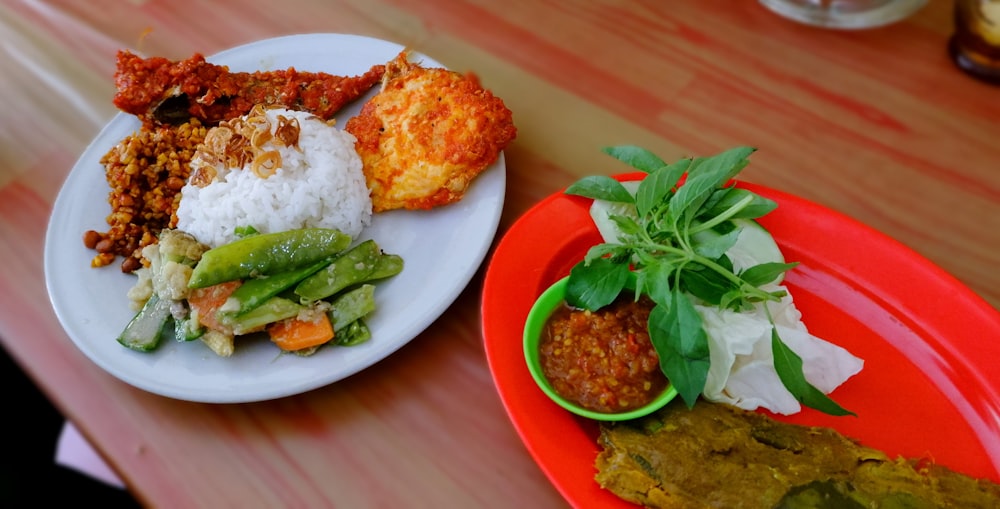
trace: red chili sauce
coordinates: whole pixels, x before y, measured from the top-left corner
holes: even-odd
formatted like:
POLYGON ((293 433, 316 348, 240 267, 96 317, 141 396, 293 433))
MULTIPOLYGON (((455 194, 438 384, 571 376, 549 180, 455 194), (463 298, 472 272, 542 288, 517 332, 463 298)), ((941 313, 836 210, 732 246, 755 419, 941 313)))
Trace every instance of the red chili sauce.
POLYGON ((286 70, 246 72, 231 72, 228 67, 207 62, 204 56, 197 53, 189 59, 174 61, 161 57, 144 58, 127 50, 120 50, 117 55, 115 82, 117 91, 112 101, 116 107, 145 121, 159 120, 156 116, 163 116, 179 124, 187 121, 192 117, 209 126, 247 114, 256 104, 281 105, 291 109, 310 112, 324 119, 329 119, 348 103, 360 97, 381 81, 385 71, 385 64, 376 64, 363 74, 356 76, 338 76, 320 72, 297 71, 293 67, 286 70))
POLYGON ((540 345, 540 359, 544 374, 556 392, 565 398, 590 410, 606 413, 617 413, 638 408, 650 402, 666 388, 667 380, 660 369, 658 356, 650 340, 647 327, 648 318, 652 303, 644 298, 637 302, 630 298, 620 298, 608 306, 593 312, 562 306, 548 319, 540 345))

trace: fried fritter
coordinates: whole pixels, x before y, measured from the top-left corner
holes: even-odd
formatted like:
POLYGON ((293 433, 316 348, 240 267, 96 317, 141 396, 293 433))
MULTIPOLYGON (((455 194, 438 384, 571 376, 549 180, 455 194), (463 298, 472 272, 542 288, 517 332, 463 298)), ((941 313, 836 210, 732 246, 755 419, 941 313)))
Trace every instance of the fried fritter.
POLYGON ((743 410, 726 404, 699 401, 690 409, 678 400, 649 417, 621 423, 600 423, 599 445, 603 448, 596 461, 598 484, 624 499, 651 508, 678 509, 715 507, 734 508, 788 508, 805 507, 868 508, 872 507, 945 508, 1000 508, 1000 485, 986 479, 974 479, 925 458, 894 457, 865 445, 830 428, 789 424, 772 418, 763 413, 743 410))
POLYGON ((500 99, 481 86, 477 77, 440 68, 426 68, 410 61, 405 50, 387 64, 380 91, 363 106, 360 113, 346 122, 345 129, 357 138, 356 149, 361 157, 375 212, 397 209, 427 209, 455 202, 462 198, 473 179, 498 159, 500 152, 517 136, 511 112, 500 99))

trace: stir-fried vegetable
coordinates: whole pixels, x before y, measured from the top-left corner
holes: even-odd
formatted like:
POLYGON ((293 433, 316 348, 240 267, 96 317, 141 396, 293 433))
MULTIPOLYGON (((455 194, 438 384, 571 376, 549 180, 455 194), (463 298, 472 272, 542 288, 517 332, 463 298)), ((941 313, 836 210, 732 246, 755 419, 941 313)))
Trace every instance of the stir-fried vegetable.
POLYGON ((313 316, 304 318, 296 316, 272 323, 267 328, 271 341, 284 351, 295 351, 318 346, 323 344, 334 338, 334 330, 328 316, 324 313, 318 313, 313 316))
POLYGON ((324 344, 354 345, 368 340, 372 336, 363 319, 375 311, 374 282, 397 275, 404 267, 400 256, 384 253, 372 239, 349 248, 350 238, 335 230, 310 228, 274 234, 252 234, 229 244, 209 250, 184 232, 165 230, 160 234, 168 241, 147 247, 149 264, 132 293, 151 295, 117 340, 134 350, 151 351, 157 347, 171 318, 174 322, 174 335, 178 341, 200 340, 219 355, 228 356, 234 352, 234 337, 264 331, 281 350, 308 355, 324 344), (149 293, 138 290, 143 285, 151 286, 149 293))
POLYGON ((207 287, 193 290, 187 300, 195 320, 202 325, 213 330, 231 332, 224 327, 220 319, 219 310, 225 305, 229 298, 241 285, 241 281, 237 280, 220 283, 207 287))
POLYGON ((375 268, 378 260, 382 255, 376 243, 371 240, 363 242, 341 254, 323 269, 305 279, 295 287, 295 293, 305 300, 317 300, 324 299, 340 291, 349 286, 366 281, 375 268))
POLYGON ((132 319, 117 339, 120 344, 134 350, 141 351, 152 351, 158 347, 162 338, 164 330, 169 322, 170 316, 170 300, 162 299, 154 293, 142 308, 132 319))
POLYGON ((171 319, 176 320, 175 335, 179 340, 191 340, 201 335, 202 329, 197 323, 189 320, 189 309, 184 300, 190 293, 187 283, 193 268, 207 248, 188 234, 175 230, 162 230, 157 243, 144 247, 142 252, 150 267, 139 269, 139 281, 129 294, 138 293, 146 296, 145 302, 118 338, 118 342, 129 348, 140 351, 151 351, 158 347, 171 319))
POLYGON ((200 288, 227 281, 248 279, 265 275, 272 275, 298 269, 331 257, 348 247, 351 241, 351 237, 335 229, 321 228, 308 228, 275 233, 252 235, 212 249, 204 253, 200 261, 195 267, 188 284, 192 288, 200 288))
POLYGON ((330 260, 324 260, 304 268, 258 278, 247 279, 231 296, 239 305, 233 314, 240 316, 259 306, 269 299, 291 288, 309 276, 330 264, 330 260))

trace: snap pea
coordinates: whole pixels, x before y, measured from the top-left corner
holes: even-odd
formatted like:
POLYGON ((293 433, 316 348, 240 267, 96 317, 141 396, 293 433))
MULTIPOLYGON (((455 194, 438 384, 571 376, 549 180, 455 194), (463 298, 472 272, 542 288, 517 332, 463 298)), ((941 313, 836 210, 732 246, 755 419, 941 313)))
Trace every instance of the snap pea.
POLYGON ((183 318, 175 318, 174 336, 176 340, 181 342, 192 341, 201 337, 205 331, 205 327, 200 324, 190 316, 183 318))
POLYGON ((218 316, 223 324, 232 328, 234 334, 239 335, 256 331, 268 324, 298 315, 304 308, 299 304, 289 299, 281 297, 271 297, 255 308, 240 316, 225 314, 218 316))
POLYGON ((338 333, 348 325, 369 314, 375 310, 374 294, 375 286, 370 284, 363 284, 359 287, 346 291, 332 299, 329 314, 334 331, 338 333))
POLYGON ((236 316, 242 315, 257 307, 270 298, 295 285, 304 279, 331 263, 327 258, 319 262, 303 268, 269 276, 245 280, 229 297, 239 302, 239 309, 234 312, 236 316))
POLYGON ((399 255, 383 253, 377 260, 374 270, 369 275, 367 280, 371 281, 391 277, 401 272, 403 268, 403 259, 399 255))
POLYGON ((362 318, 349 324, 345 327, 338 331, 333 341, 337 346, 354 346, 363 343, 371 338, 371 331, 362 318))
POLYGON ((321 228, 306 228, 275 233, 254 235, 206 251, 194 269, 188 284, 189 288, 201 288, 228 281, 276 274, 301 268, 330 257, 346 249, 352 240, 350 236, 335 229, 321 228))
POLYGON ((339 255, 325 268, 304 279, 296 286, 294 293, 301 297, 303 301, 312 301, 324 299, 333 295, 349 286, 366 281, 375 268, 379 259, 382 255, 379 246, 372 240, 366 240, 339 255))

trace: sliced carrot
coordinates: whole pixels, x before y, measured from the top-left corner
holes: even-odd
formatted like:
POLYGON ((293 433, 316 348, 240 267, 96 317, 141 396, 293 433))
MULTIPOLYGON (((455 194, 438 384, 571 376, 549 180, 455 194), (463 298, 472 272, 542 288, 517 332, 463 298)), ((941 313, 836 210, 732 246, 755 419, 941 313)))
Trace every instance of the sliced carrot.
POLYGON ((331 322, 326 313, 316 313, 314 317, 303 318, 299 317, 290 318, 273 323, 267 328, 271 341, 283 350, 292 351, 318 346, 331 340, 334 336, 334 330, 331 322))
POLYGON ((233 332, 228 328, 222 325, 217 316, 217 312, 225 303, 234 291, 243 283, 239 279, 202 288, 193 289, 188 298, 188 304, 197 315, 199 323, 210 329, 229 333, 233 332))

